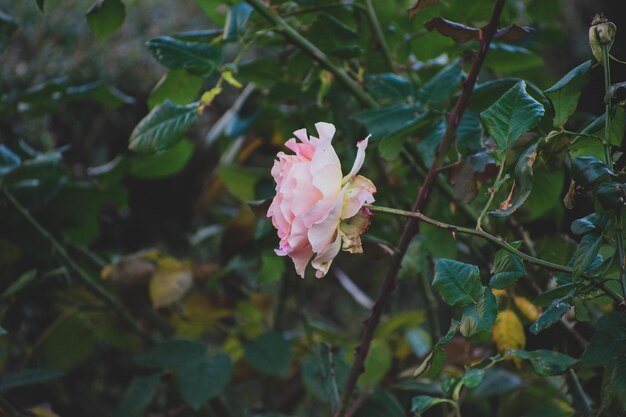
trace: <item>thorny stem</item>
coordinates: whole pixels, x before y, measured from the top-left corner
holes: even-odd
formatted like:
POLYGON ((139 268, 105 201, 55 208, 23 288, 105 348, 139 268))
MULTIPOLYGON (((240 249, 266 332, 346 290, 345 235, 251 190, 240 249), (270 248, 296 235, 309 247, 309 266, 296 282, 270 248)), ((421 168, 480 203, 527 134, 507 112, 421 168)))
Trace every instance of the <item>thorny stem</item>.
POLYGON ((483 219, 492 203, 496 193, 501 185, 501 178, 504 171, 505 161, 504 155, 498 172, 498 173, 493 186, 488 189, 489 196, 488 200, 480 214, 477 220, 476 225, 476 230, 482 230, 481 224, 483 219))
MULTIPOLYGON (((625 259, 625 251, 623 241, 622 207, 618 207, 615 212, 615 237, 617 245, 617 253, 620 276, 620 281, 624 298, 626 300, 626 267, 624 263, 625 259)), ((613 165, 610 154, 610 146, 609 139, 612 121, 610 115, 611 100, 607 97, 605 100, 605 121, 604 138, 603 142, 604 146, 606 163, 613 170, 613 165)), ((604 74, 605 96, 608 93, 611 82, 610 69, 610 64, 609 47, 606 43, 602 45, 604 74)))
POLYGON ((86 271, 79 265, 74 260, 68 253, 63 245, 33 217, 25 207, 5 188, 3 190, 5 196, 14 207, 37 231, 43 238, 50 242, 52 246, 69 267, 75 271, 77 275, 87 287, 119 313, 119 314, 131 327, 135 331, 147 340, 154 341, 151 335, 146 332, 135 320, 122 304, 117 297, 109 292, 103 287, 86 271))
POLYGON ((545 267, 552 270, 568 273, 573 273, 573 268, 543 260, 524 253, 515 248, 502 239, 488 233, 480 229, 469 228, 445 223, 428 217, 420 212, 412 211, 408 211, 385 207, 369 205, 366 207, 372 211, 386 213, 414 218, 420 221, 442 229, 448 230, 454 235, 458 233, 478 236, 491 242, 511 253, 531 263, 545 267))
POLYGON ((260 0, 245 0, 267 20, 275 26, 285 37, 307 53, 316 61, 325 68, 336 76, 338 80, 348 88, 355 97, 368 106, 374 108, 378 107, 378 103, 357 84, 348 74, 345 70, 333 64, 329 59, 327 55, 299 33, 284 20, 279 16, 275 14, 260 0))
MULTIPOLYGON (((439 168, 442 164, 449 146, 453 143, 460 121, 467 106, 492 39, 496 31, 504 5, 505 0, 496 0, 489 22, 482 30, 482 34, 480 46, 467 77, 463 84, 463 89, 448 120, 447 126, 432 164, 425 178, 413 207, 413 211, 422 211, 425 207, 438 176, 439 168)), ((343 390, 341 407, 336 416, 343 417, 349 401, 356 386, 358 378, 365 370, 364 365, 375 330, 379 323, 383 311, 393 291, 397 285, 397 277, 404 256, 412 239, 419 231, 418 219, 410 218, 406 223, 398 245, 398 250, 393 257, 381 289, 369 317, 366 321, 360 342, 355 351, 355 358, 343 390)))
POLYGON ((395 73, 395 66, 393 58, 390 50, 383 33, 381 27, 371 0, 365 0, 367 14, 371 24, 373 30, 377 38, 381 48, 390 70, 395 73))

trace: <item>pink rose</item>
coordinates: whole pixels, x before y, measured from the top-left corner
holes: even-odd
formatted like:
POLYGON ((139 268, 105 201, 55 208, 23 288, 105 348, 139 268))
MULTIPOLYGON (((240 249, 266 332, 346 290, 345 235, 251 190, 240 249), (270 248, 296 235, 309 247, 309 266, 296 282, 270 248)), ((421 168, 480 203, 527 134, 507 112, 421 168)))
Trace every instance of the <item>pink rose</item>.
POLYGON ((312 266, 316 269, 316 277, 321 278, 326 274, 334 258, 341 248, 352 253, 362 253, 360 235, 368 228, 371 212, 362 206, 374 202, 373 195, 377 190, 371 181, 357 174, 363 163, 369 137, 357 143, 357 155, 351 171, 343 177, 339 159, 331 143, 335 130, 332 124, 320 122, 315 125, 319 137, 308 137, 305 128, 293 133, 300 142, 292 138, 284 144, 296 155, 288 155, 283 152, 279 152, 271 172, 276 182, 276 194, 267 213, 278 232, 280 243, 276 253, 282 256, 289 255, 293 260, 297 273, 303 278, 306 266, 313 256, 312 266))

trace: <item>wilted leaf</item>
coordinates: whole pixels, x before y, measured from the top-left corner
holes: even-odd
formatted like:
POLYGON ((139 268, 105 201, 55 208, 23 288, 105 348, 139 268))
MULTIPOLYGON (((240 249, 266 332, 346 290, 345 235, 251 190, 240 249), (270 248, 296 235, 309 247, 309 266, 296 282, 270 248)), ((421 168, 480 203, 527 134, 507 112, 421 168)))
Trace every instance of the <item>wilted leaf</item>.
POLYGON ((192 285, 193 279, 191 267, 188 263, 178 261, 173 258, 162 258, 157 261, 157 269, 150 281, 149 287, 150 297, 153 308, 167 307, 180 301, 192 285))
POLYGON ((416 0, 414 4, 408 9, 407 10, 409 17, 411 17, 418 13, 419 13, 426 8, 437 4, 439 3, 439 0, 416 0))
POLYGON ((516 165, 514 175, 514 181, 510 192, 506 199, 501 203, 499 209, 494 211, 490 211, 489 214, 498 217, 505 217, 510 215, 523 205, 526 200, 530 195, 532 191, 534 178, 533 173, 533 166, 535 162, 537 154, 537 145, 533 144, 525 150, 519 159, 516 165))
POLYGON ((479 38, 480 30, 476 28, 470 27, 438 17, 437 17, 423 24, 428 31, 437 30, 442 35, 450 37, 459 43, 464 43, 470 40, 479 38))

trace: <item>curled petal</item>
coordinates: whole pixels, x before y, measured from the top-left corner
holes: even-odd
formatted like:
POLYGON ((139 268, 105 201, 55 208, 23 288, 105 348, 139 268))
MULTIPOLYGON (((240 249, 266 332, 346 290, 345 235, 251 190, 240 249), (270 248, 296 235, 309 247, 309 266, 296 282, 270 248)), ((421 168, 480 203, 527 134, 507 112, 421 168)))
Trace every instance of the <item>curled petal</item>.
POLYGON ((335 125, 329 123, 323 122, 319 122, 315 124, 319 137, 321 141, 330 143, 336 131, 335 125))
POLYGON ((341 248, 341 236, 337 233, 335 240, 329 245, 321 252, 315 257, 311 264, 316 270, 316 277, 321 278, 325 276, 331 266, 332 262, 339 252, 341 248))
POLYGON ((342 249, 351 253, 363 253, 360 236, 368 229, 370 223, 371 213, 367 208, 362 208, 356 215, 341 222, 340 228, 339 232, 342 238, 342 249))
POLYGON ((345 186, 346 190, 343 199, 343 204, 341 216, 341 219, 347 219, 352 217, 357 214, 362 207, 366 204, 370 204, 374 202, 373 194, 376 193, 376 188, 370 180, 362 176, 358 175, 350 180, 345 186))
POLYGON ((297 273, 300 277, 304 278, 305 274, 305 270, 307 265, 313 256, 313 252, 310 246, 308 246, 297 251, 292 251, 289 255, 292 259, 297 273))
POLYGON ((323 219, 309 228, 307 235, 312 248, 315 253, 320 253, 332 242, 339 226, 341 211, 342 213, 342 197, 347 187, 344 187, 339 196, 334 202, 334 204, 331 209, 323 219))
POLYGON ((342 180, 342 184, 344 184, 357 174, 363 164, 365 157, 365 150, 368 144, 368 141, 371 136, 372 135, 368 135, 365 139, 357 143, 357 154, 351 170, 342 180))

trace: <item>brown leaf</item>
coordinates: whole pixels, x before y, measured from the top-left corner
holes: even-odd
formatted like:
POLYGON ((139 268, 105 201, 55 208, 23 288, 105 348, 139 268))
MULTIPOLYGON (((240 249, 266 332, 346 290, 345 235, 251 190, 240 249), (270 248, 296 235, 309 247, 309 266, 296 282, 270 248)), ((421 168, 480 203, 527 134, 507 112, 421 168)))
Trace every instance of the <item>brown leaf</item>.
POLYGON ((442 35, 450 37, 459 43, 464 43, 479 37, 480 30, 475 28, 466 26, 455 22, 449 21, 440 17, 437 17, 424 24, 425 28, 430 31, 435 30, 442 34, 442 35))
POLYGON ((527 26, 519 26, 514 24, 498 30, 494 36, 496 38, 503 41, 510 42, 514 42, 520 40, 535 29, 527 26))
POLYGON ((411 17, 425 9, 425 8, 438 4, 439 0, 416 0, 413 6, 412 6, 408 9, 407 10, 409 17, 411 17))

